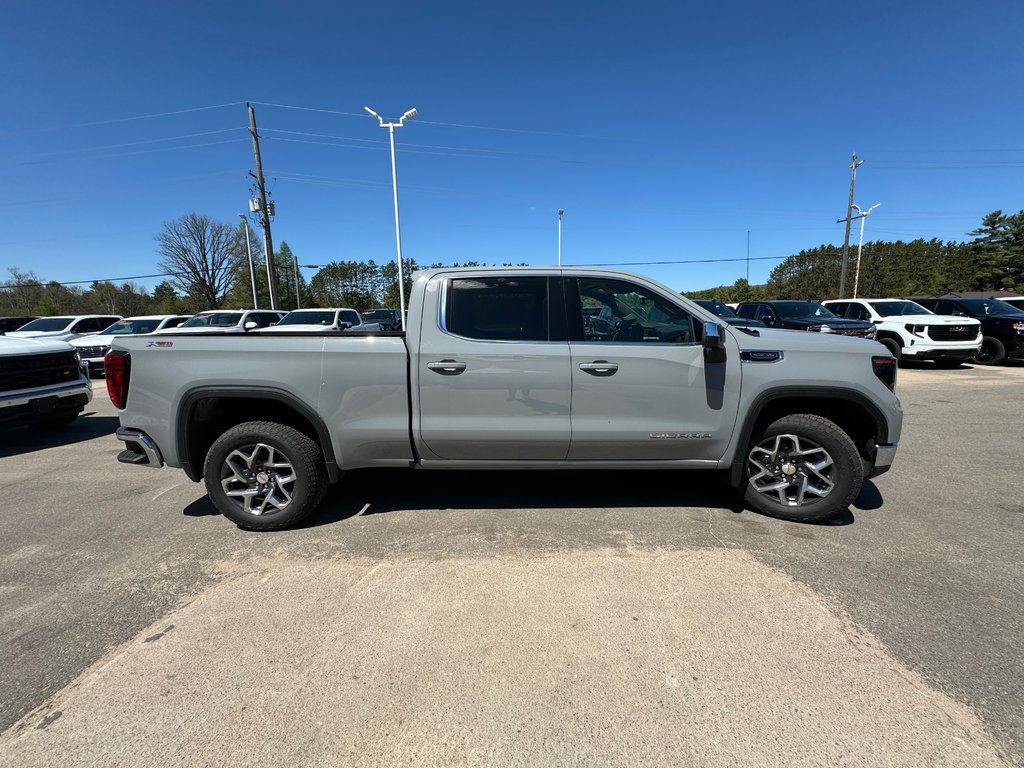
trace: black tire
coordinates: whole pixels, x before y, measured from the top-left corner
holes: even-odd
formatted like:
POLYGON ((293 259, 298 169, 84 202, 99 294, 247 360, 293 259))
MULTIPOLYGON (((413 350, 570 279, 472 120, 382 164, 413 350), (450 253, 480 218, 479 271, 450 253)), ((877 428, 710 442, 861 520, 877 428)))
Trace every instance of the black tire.
POLYGON ((246 422, 227 430, 211 446, 204 463, 204 481, 209 497, 219 511, 241 528, 256 531, 280 530, 292 526, 313 512, 324 496, 328 483, 321 449, 314 440, 294 428, 273 422, 246 422), (245 496, 240 495, 244 490, 253 491, 245 496), (231 496, 225 484, 235 493, 231 496))
POLYGON ((834 423, 822 417, 808 414, 796 414, 781 418, 770 425, 752 440, 744 456, 743 491, 745 501, 756 511, 782 519, 804 522, 821 522, 837 516, 852 503, 860 491, 865 476, 864 461, 849 436, 834 423), (791 437, 796 437, 805 452, 812 446, 818 450, 805 457, 796 455, 791 437), (764 490, 763 486, 769 486, 782 480, 790 481, 788 486, 773 492, 764 490), (771 448, 777 448, 776 458, 782 457, 782 461, 770 466, 770 453, 764 448, 766 444, 771 448), (832 463, 815 472, 811 464, 823 463, 825 458, 830 458, 832 463), (808 479, 807 491, 801 495, 799 487, 804 477, 808 479), (751 477, 756 461, 759 472, 751 477), (779 493, 788 500, 784 504, 779 493), (823 490, 825 495, 815 495, 823 490), (777 467, 782 471, 772 471, 777 467))
POLYGON ((902 364, 902 344, 898 341, 890 337, 885 337, 878 340, 889 352, 896 360, 898 366, 902 364))
POLYGON ((986 336, 983 339, 981 349, 974 357, 972 361, 980 365, 998 365, 1004 362, 1007 356, 1004 344, 998 339, 994 337, 986 336))

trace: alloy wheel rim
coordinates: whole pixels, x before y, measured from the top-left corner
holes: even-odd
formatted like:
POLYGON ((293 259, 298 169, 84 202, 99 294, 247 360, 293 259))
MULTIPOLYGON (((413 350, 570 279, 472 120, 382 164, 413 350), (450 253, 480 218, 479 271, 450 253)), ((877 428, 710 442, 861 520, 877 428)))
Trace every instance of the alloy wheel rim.
POLYGON ((221 484, 226 496, 232 499, 242 512, 255 516, 271 515, 285 510, 292 502, 297 478, 293 465, 286 455, 278 449, 265 443, 253 443, 232 450, 224 460, 221 470, 221 484))
POLYGON ((788 507, 800 507, 827 496, 835 486, 835 464, 828 451, 810 439, 792 434, 782 434, 766 438, 753 448, 748 455, 748 465, 749 483, 753 489, 788 507))

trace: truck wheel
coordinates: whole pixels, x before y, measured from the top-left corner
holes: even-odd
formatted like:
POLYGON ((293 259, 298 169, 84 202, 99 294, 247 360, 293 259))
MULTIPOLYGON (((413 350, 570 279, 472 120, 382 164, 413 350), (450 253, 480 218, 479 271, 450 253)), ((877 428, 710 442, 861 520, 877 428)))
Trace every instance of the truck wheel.
POLYGON ((887 337, 878 340, 896 360, 898 366, 902 364, 902 345, 894 339, 887 337))
POLYGON ((247 422, 227 430, 211 446, 204 463, 204 482, 210 498, 219 511, 243 529, 264 531, 282 529, 293 525, 310 514, 320 502, 328 486, 321 450, 316 442, 294 428, 272 422, 247 422))
POLYGON ((805 414, 785 416, 769 425, 751 444, 746 457, 746 482, 744 496, 747 503, 756 510, 768 515, 793 521, 816 522, 830 519, 848 507, 859 493, 864 477, 863 461, 851 439, 834 423, 820 416, 805 414))
POLYGON ((997 365, 1002 363, 1006 358, 1006 352, 1005 347, 999 339, 988 336, 984 336, 979 352, 973 358, 973 362, 982 365, 997 365))

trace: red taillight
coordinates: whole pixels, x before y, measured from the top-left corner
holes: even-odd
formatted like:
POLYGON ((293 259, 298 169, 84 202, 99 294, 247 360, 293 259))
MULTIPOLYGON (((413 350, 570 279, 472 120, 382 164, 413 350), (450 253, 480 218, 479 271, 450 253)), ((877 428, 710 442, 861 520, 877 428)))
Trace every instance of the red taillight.
POLYGON ((119 410, 125 407, 128 391, 130 368, 130 356, 124 352, 110 352, 104 356, 104 367, 107 389, 109 397, 114 406, 119 410))

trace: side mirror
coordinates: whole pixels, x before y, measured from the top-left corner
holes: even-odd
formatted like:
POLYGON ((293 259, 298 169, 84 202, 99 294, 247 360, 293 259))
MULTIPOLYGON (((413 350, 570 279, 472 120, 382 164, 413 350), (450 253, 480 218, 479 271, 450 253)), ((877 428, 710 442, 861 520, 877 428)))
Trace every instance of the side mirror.
POLYGON ((348 330, 352 325, 351 323, 344 321, 340 321, 338 327, 340 331, 348 330))
POLYGON ((704 327, 702 344, 704 352, 704 359, 706 363, 721 363, 726 361, 727 357, 726 353, 725 340, 721 324, 710 322, 705 322, 704 327))
POLYGON ((244 323, 244 329, 247 331, 252 330, 258 327, 257 322, 250 320, 244 323))

